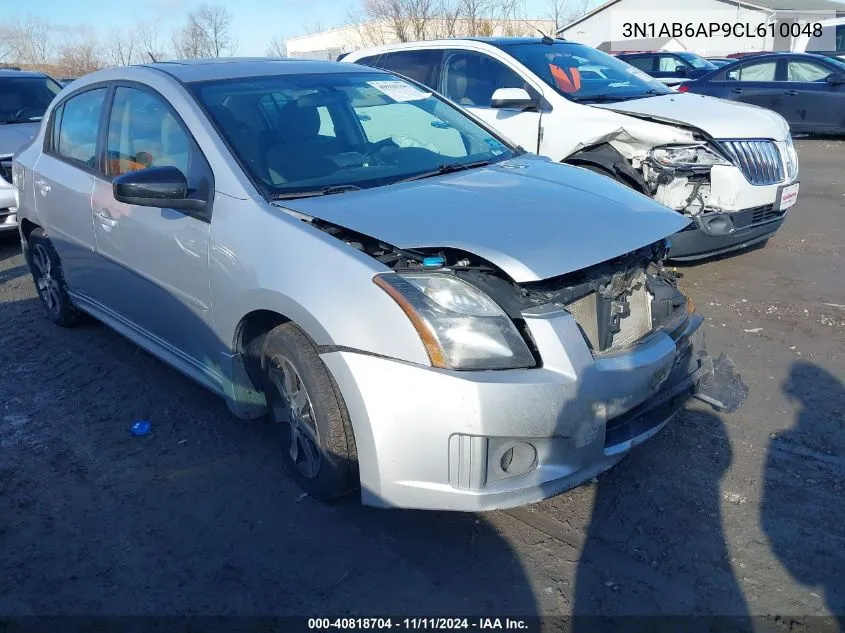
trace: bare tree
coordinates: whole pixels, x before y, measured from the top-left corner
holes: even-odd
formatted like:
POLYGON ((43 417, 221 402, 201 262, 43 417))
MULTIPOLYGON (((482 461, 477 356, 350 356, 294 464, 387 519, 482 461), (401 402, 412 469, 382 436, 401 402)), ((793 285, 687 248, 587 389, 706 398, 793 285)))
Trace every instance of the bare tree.
POLYGON ((58 68, 63 76, 74 77, 79 77, 103 67, 103 61, 100 46, 95 34, 90 29, 75 29, 59 48, 57 63, 58 68))
POLYGON ((548 0, 546 16, 555 23, 555 33, 571 22, 587 13, 591 3, 590 0, 548 0))
POLYGON ((303 27, 304 34, 309 35, 320 33, 329 29, 325 26, 321 21, 317 20, 315 21, 306 23, 303 27))
POLYGON ((7 62, 42 67, 48 65, 53 58, 55 37, 54 29, 45 21, 29 15, 24 21, 17 21, 8 25, 6 29, 7 62))
POLYGON ((266 56, 271 57, 287 57, 287 47, 286 42, 283 36, 276 36, 271 39, 268 45, 266 56))
POLYGON ((164 43, 161 39, 160 29, 153 21, 147 20, 138 23, 135 28, 136 35, 140 50, 139 57, 143 62, 148 62, 153 60, 160 61, 168 57, 168 53, 164 43))
POLYGON ((176 56, 180 58, 221 57, 234 55, 237 49, 237 43, 231 33, 231 13, 224 6, 202 4, 194 11, 188 14, 186 24, 173 33, 173 46, 176 56))
POLYGON ((136 34, 129 29, 115 28, 112 32, 109 42, 107 44, 106 54, 107 62, 113 66, 126 66, 136 63, 139 51, 139 42, 136 34))

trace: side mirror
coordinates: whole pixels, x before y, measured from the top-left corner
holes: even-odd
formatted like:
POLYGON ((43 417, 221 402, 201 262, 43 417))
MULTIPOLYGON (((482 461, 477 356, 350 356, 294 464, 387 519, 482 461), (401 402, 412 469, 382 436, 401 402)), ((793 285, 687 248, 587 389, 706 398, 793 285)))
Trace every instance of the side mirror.
POLYGON ((117 177, 113 181, 113 193, 116 200, 126 204, 191 211, 202 211, 206 205, 206 201, 188 198, 188 190, 186 178, 180 170, 171 166, 149 168, 128 172, 117 177))
POLYGON ((675 67, 675 71, 676 73, 681 75, 685 75, 689 72, 687 67, 682 65, 679 65, 675 67))
POLYGON ((826 79, 827 83, 835 86, 845 84, 845 73, 839 72, 835 72, 829 75, 828 75, 826 79))
POLYGON ((538 101, 530 96, 528 92, 522 88, 499 88, 492 94, 490 107, 497 109, 519 109, 523 110, 538 107, 538 101))

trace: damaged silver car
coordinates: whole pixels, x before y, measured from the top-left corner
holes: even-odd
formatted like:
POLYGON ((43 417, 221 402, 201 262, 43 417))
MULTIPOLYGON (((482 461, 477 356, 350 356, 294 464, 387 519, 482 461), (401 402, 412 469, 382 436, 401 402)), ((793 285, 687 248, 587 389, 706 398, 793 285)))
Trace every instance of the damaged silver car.
POLYGON ((359 50, 344 56, 342 61, 369 65, 393 71, 430 86, 529 151, 601 173, 651 197, 693 221, 672 239, 670 258, 679 260, 696 259, 737 250, 768 239, 779 228, 798 196, 798 162, 787 122, 775 112, 749 105, 675 91, 623 61, 583 44, 550 38, 493 37, 404 43, 359 50))
POLYGON ((223 397, 241 419, 270 415, 287 471, 311 495, 329 499, 360 488, 363 502, 376 506, 468 510, 510 507, 554 495, 595 476, 658 431, 694 395, 720 409, 733 410, 744 400, 743 385, 725 356, 714 362, 702 344, 701 318, 662 265, 669 237, 689 220, 604 177, 522 152, 442 98, 392 74, 352 65, 321 62, 224 60, 163 63, 100 71, 72 83, 53 104, 37 138, 15 159, 21 238, 43 308, 57 325, 72 326, 88 313, 223 397))

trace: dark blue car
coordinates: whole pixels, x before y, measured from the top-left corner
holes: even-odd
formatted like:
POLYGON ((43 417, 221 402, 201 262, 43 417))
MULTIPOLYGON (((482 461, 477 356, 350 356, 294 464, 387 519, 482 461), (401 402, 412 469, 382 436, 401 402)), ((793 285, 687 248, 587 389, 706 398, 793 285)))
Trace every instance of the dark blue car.
POLYGON ((651 76, 662 80, 673 79, 694 79, 704 75, 719 67, 699 55, 686 51, 679 52, 659 51, 646 53, 619 53, 617 57, 643 71, 651 76))
POLYGON ((760 106, 776 111, 787 120, 793 133, 834 134, 845 134, 845 62, 821 55, 797 53, 782 53, 755 56, 739 60, 682 85, 678 91, 708 95, 760 106))

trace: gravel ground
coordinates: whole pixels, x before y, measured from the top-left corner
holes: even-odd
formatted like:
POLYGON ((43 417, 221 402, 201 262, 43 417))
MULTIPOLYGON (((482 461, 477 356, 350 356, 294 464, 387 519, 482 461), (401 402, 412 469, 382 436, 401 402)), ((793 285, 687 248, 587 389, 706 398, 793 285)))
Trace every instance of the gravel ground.
POLYGON ((780 232, 764 248, 681 269, 683 284, 705 316, 709 348, 732 356, 751 391, 747 404, 734 415, 719 415, 694 403, 655 438, 595 482, 531 507, 476 515, 367 509, 351 499, 327 506, 305 497, 279 469, 275 439, 265 422, 242 422, 229 415, 223 402, 99 324, 67 331, 53 326, 43 316, 14 236, 0 242, 0 385, 0 615, 91 614, 487 614, 686 614, 807 616, 836 613, 845 629, 845 507, 842 503, 845 466, 845 142, 808 140, 798 143, 802 172, 801 196, 780 232), (152 435, 132 438, 128 426, 139 417, 153 421, 152 435))

